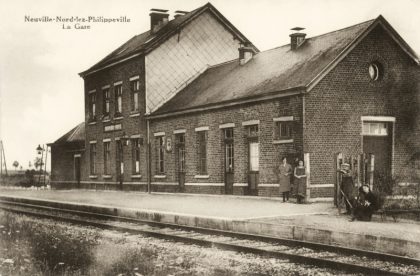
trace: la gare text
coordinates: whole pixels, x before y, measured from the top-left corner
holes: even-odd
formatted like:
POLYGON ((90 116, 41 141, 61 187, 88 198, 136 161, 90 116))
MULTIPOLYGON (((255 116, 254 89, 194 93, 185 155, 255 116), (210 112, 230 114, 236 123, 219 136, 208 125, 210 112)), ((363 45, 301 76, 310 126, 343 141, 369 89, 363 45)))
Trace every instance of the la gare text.
POLYGON ((72 25, 66 24, 62 24, 62 29, 67 29, 65 30, 74 29, 91 29, 91 26, 89 25, 85 25, 78 23, 76 23, 72 25))

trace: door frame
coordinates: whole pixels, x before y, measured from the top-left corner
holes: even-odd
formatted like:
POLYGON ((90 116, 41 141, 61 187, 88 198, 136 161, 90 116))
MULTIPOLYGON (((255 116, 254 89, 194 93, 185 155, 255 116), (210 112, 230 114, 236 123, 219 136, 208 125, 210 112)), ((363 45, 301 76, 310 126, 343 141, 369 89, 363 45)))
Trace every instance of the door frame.
POLYGON ((185 132, 179 132, 175 133, 175 165, 176 177, 178 181, 179 192, 184 192, 185 190, 185 183, 186 167, 185 169, 186 163, 186 154, 185 141, 186 137, 185 132), (181 150, 183 150, 183 155, 184 159, 183 170, 180 169, 181 166, 180 153, 181 150), (183 142, 180 142, 178 138, 182 136, 183 136, 183 142))
POLYGON ((235 155, 234 150, 235 152, 234 145, 234 127, 229 126, 229 127, 220 128, 222 129, 223 152, 224 158, 223 157, 224 164, 223 162, 224 182, 224 190, 225 194, 232 194, 234 193, 233 189, 234 183, 234 174, 235 162, 234 157, 235 155), (232 165, 232 171, 230 172, 227 171, 227 147, 228 145, 232 145, 233 154, 232 165), (227 138, 226 139, 225 134, 228 129, 232 129, 232 136, 231 138, 227 138), (232 183, 228 182, 228 176, 227 178, 228 173, 233 178, 232 183))
POLYGON ((361 150, 363 151, 364 144, 363 143, 363 136, 364 138, 363 129, 363 123, 366 122, 376 122, 381 123, 379 122, 392 124, 392 133, 389 133, 392 135, 391 140, 391 160, 390 164, 391 168, 391 176, 394 177, 394 162, 395 140, 396 118, 392 116, 361 116, 360 134, 361 138, 361 150))
MULTIPOLYGON (((251 171, 251 166, 250 157, 251 159, 250 145, 253 143, 258 143, 258 150, 260 153, 260 145, 259 138, 257 137, 250 137, 247 139, 248 155, 247 153, 248 172, 247 171, 248 177, 248 185, 247 190, 248 188, 247 194, 250 195, 257 196, 258 194, 259 174, 259 170, 257 171, 251 171), (251 175, 257 175, 253 177, 258 180, 255 182, 256 186, 254 190, 251 190, 251 186, 250 179, 251 175)), ((260 157, 260 155, 258 152, 258 157, 260 157)))
POLYGON ((80 188, 81 180, 81 154, 75 154, 73 155, 74 171, 73 169, 74 178, 78 187, 79 188, 80 188), (78 172, 79 177, 77 179, 76 164, 76 159, 78 159, 78 165, 79 163, 78 172))

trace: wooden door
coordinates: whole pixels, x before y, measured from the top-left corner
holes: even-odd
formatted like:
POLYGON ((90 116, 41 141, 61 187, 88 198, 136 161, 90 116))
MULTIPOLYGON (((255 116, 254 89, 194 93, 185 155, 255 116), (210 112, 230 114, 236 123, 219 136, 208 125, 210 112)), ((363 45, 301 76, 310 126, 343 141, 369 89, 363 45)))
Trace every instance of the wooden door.
POLYGON ((225 194, 233 194, 234 172, 234 149, 233 132, 233 128, 228 128, 224 129, 224 176, 225 190, 225 194))

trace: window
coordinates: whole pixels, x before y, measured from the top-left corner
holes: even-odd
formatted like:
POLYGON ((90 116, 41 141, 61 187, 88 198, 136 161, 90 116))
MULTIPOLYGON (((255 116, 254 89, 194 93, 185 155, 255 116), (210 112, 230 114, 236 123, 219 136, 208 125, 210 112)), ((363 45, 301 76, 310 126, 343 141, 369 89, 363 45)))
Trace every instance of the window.
POLYGON ((110 154, 111 156, 110 147, 110 142, 104 142, 104 173, 105 175, 109 175, 110 173, 111 161, 110 154))
POLYGON ((139 174, 140 172, 140 138, 137 138, 132 140, 132 162, 133 160, 132 169, 132 173, 135 174, 139 174))
POLYGON ((291 139, 292 137, 292 121, 278 121, 276 122, 275 123, 275 132, 274 136, 275 140, 284 140, 291 139))
POLYGON ((199 131, 198 133, 197 131, 198 155, 198 173, 201 175, 206 175, 207 173, 207 132, 205 131, 199 131))
POLYGON ((139 111, 139 95, 140 83, 138 79, 130 82, 131 92, 131 111, 139 111))
POLYGON ((157 161, 156 168, 156 174, 159 175, 164 174, 165 172, 164 161, 164 157, 165 147, 164 142, 165 136, 158 136, 155 141, 156 149, 156 156, 157 154, 156 163, 157 161))
POLYGON ((258 124, 254 125, 251 125, 247 127, 247 134, 249 138, 254 137, 258 137, 259 132, 259 128, 258 124))
POLYGON ((376 81, 380 80, 382 78, 383 72, 383 68, 381 64, 377 62, 374 62, 370 64, 368 69, 369 75, 371 79, 371 80, 376 81))
POLYGON ((103 92, 103 113, 105 116, 109 115, 110 109, 110 92, 109 88, 106 88, 102 90, 103 92))
POLYGON ((96 173, 96 144, 92 143, 91 145, 90 143, 90 173, 91 175, 95 175, 96 173))
POLYGON ((362 134, 364 135, 373 136, 387 136, 388 134, 388 124, 383 122, 363 122, 362 130, 362 134))
POLYGON ((259 142, 252 142, 250 143, 249 144, 249 166, 250 171, 256 172, 259 171, 259 142))
POLYGON ((254 125, 250 125, 246 127, 247 131, 246 133, 248 137, 249 149, 249 170, 253 172, 258 172, 259 170, 259 143, 258 138, 259 130, 259 126, 260 125, 256 124, 254 125))
POLYGON ((122 85, 117 85, 114 87, 115 95, 115 111, 116 115, 121 116, 122 110, 122 85))
POLYGON ((233 172, 234 170, 234 153, 233 134, 233 128, 226 128, 222 131, 224 131, 225 152, 225 171, 228 172, 233 172))
POLYGON ((90 94, 89 95, 89 115, 91 120, 95 120, 96 118, 96 93, 92 93, 90 94))

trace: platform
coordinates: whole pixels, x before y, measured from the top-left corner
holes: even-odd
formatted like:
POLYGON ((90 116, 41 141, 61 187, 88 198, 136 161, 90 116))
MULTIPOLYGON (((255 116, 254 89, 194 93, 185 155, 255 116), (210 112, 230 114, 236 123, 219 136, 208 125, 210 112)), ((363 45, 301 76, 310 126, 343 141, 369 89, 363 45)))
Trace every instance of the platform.
POLYGON ((382 221, 377 218, 370 222, 348 221, 348 216, 338 215, 337 210, 331 203, 316 203, 306 204, 284 203, 278 198, 243 197, 239 196, 176 194, 105 191, 79 190, 35 190, 13 189, 0 189, 0 199, 8 199, 27 203, 34 202, 53 207, 64 207, 79 210, 86 210, 168 223, 226 230, 322 243, 376 251, 416 258, 420 260, 420 223, 414 221, 410 222, 398 222, 382 221))

